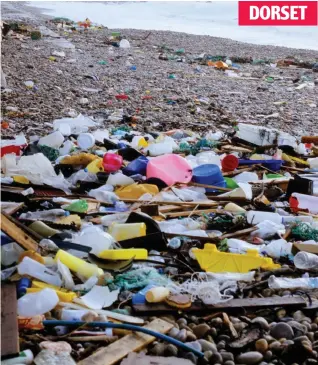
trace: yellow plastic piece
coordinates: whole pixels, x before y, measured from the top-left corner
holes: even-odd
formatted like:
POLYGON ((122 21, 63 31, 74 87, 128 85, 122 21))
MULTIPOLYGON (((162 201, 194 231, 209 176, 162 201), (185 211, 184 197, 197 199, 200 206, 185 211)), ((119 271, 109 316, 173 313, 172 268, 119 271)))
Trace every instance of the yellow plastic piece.
POLYGON ((143 195, 147 193, 151 193, 149 194, 155 195, 159 193, 159 189, 156 185, 148 184, 132 184, 130 185, 118 188, 115 192, 117 196, 121 199, 138 199, 143 195))
POLYGON ((75 214, 72 214, 68 216, 64 216, 56 221, 56 223, 61 224, 65 224, 67 225, 74 224, 78 227, 80 227, 82 223, 81 220, 80 216, 79 216, 75 214))
POLYGON ((86 166, 90 163, 96 159, 100 158, 99 157, 95 155, 83 152, 75 155, 69 156, 64 157, 63 160, 60 161, 60 164, 63 164, 80 165, 86 166))
POLYGON ((282 267, 278 264, 274 264, 271 258, 264 258, 260 256, 257 250, 247 250, 247 254, 241 254, 229 253, 221 252, 217 250, 216 245, 208 243, 204 245, 204 249, 200 249, 194 248, 192 251, 199 263, 200 267, 204 270, 208 272, 233 272, 246 273, 254 269, 261 268, 265 270, 269 270, 276 269, 282 267))
POLYGON ((14 182, 22 184, 29 184, 30 182, 26 177, 19 175, 16 175, 12 176, 12 177, 14 181, 14 182))
MULTIPOLYGON (((76 293, 72 292, 65 292, 58 290, 57 290, 54 288, 52 288, 56 293, 58 296, 60 301, 63 302, 71 302, 77 297, 76 293)), ((40 291, 44 289, 45 287, 42 288, 37 288, 31 287, 33 288, 27 288, 27 293, 35 293, 40 291)), ((46 287, 50 287, 51 286, 46 286, 46 287)))
POLYGON ((62 250, 58 250, 58 251, 55 257, 55 261, 59 260, 58 259, 72 271, 81 275, 85 277, 85 278, 89 278, 92 276, 99 276, 103 275, 103 270, 97 267, 97 265, 92 264, 88 263, 83 260, 72 255, 62 250))
POLYGON ((28 251, 25 251, 20 254, 18 262, 20 263, 23 259, 24 257, 28 257, 35 261, 40 262, 38 263, 44 264, 45 260, 44 259, 40 254, 35 251, 30 250, 26 250, 28 251))
POLYGON ((107 250, 100 252, 97 256, 100 258, 110 260, 130 260, 128 259, 134 258, 140 260, 146 260, 148 257, 148 251, 145 249, 116 249, 112 250, 107 250))
POLYGON ((116 241, 120 241, 134 238, 141 237, 146 235, 146 224, 144 223, 132 223, 124 224, 114 223, 110 225, 109 233, 112 237, 113 236, 116 241))
POLYGON ((144 137, 142 137, 138 142, 138 148, 144 148, 148 146, 148 142, 146 141, 144 137))
POLYGON ((282 155, 282 159, 287 162, 295 162, 297 164, 306 166, 310 166, 310 164, 306 161, 302 159, 292 156, 288 155, 284 153, 282 155))
POLYGON ((86 168, 87 168, 88 172, 93 173, 103 172, 104 170, 102 163, 103 162, 102 158, 99 158, 95 160, 88 164, 86 168))

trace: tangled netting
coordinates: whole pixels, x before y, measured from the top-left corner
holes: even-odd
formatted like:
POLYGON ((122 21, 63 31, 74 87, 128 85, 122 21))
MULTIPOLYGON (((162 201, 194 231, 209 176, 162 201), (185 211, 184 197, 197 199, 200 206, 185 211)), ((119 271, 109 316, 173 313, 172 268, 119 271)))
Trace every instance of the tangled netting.
POLYGON ((292 233, 295 237, 300 239, 304 241, 307 240, 311 240, 318 241, 318 229, 315 229, 313 228, 309 225, 305 223, 299 222, 292 228, 292 233))

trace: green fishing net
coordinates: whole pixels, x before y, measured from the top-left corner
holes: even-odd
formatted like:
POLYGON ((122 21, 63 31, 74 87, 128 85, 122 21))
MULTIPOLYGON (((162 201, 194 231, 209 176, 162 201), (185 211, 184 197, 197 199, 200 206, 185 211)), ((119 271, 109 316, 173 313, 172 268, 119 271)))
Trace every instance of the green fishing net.
POLYGON ((114 281, 115 285, 125 290, 129 290, 144 287, 152 283, 156 284, 160 286, 166 286, 170 280, 165 276, 158 273, 156 269, 152 268, 141 268, 139 269, 133 270, 117 275, 114 281))
POLYGON ((309 225, 305 223, 299 222, 291 229, 292 235, 304 241, 307 240, 313 240, 318 241, 318 229, 315 229, 313 228, 309 225))

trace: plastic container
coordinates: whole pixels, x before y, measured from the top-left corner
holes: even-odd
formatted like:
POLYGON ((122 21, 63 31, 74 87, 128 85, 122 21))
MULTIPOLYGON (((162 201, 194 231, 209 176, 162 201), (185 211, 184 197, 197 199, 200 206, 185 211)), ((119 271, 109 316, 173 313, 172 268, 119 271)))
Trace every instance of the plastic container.
POLYGON ((89 226, 89 227, 84 228, 79 237, 79 243, 86 246, 92 247, 91 253, 96 254, 94 255, 99 255, 100 252, 110 249, 114 243, 114 240, 112 236, 98 227, 94 226, 89 226))
POLYGON ((278 278, 273 275, 268 279, 268 284, 269 288, 274 289, 297 289, 295 288, 311 289, 318 288, 318 277, 304 278, 294 278, 280 277, 278 278))
POLYGON ((100 158, 94 160, 86 166, 87 171, 91 173, 96 174, 99 172, 103 172, 104 170, 103 164, 103 160, 100 158))
POLYGON ((106 153, 103 158, 103 166, 105 171, 108 172, 114 172, 118 171, 121 167, 123 162, 123 158, 120 155, 112 153, 106 153))
POLYGON ((131 162, 122 170, 125 175, 130 176, 138 174, 145 175, 146 175, 146 171, 149 160, 145 156, 141 156, 131 162))
POLYGON ((302 194, 296 193, 292 193, 292 194, 289 200, 291 210, 295 212, 297 212, 300 210, 307 210, 311 213, 316 214, 318 213, 318 197, 302 194))
MULTIPOLYGON (((55 291, 59 299, 59 301, 64 302, 71 302, 77 297, 76 293, 72 292, 65 292, 50 288, 51 289, 55 291)), ((27 294, 32 293, 37 293, 43 290, 45 288, 27 288, 26 291, 27 294)))
POLYGON ((118 223, 114 223, 110 226, 109 233, 116 241, 120 241, 139 237, 142 237, 146 235, 146 224, 144 223, 128 223, 122 224, 118 223))
POLYGON ((159 193, 159 190, 157 186, 152 184, 132 184, 132 185, 121 187, 115 190, 117 196, 121 199, 138 199, 145 194, 150 194, 153 196, 159 193))
POLYGON ((26 294, 27 289, 31 287, 32 285, 32 281, 28 278, 21 278, 18 283, 17 286, 17 293, 19 298, 25 294, 26 294))
POLYGON ((150 284, 145 287, 132 296, 132 304, 135 305, 142 304, 146 304, 146 298, 145 296, 148 291, 157 286, 154 284, 150 284))
POLYGON ((167 288, 163 287, 154 287, 156 288, 152 288, 146 292, 146 295, 145 295, 147 302, 152 303, 158 303, 162 302, 169 296, 170 292, 171 291, 167 288))
POLYGON ((263 221, 268 220, 273 222, 277 224, 281 224, 283 219, 284 218, 277 213, 268 212, 258 211, 249 211, 246 213, 246 217, 249 224, 257 225, 263 221))
POLYGON ((311 169, 317 169, 318 167, 318 157, 314 157, 316 158, 310 158, 306 161, 309 163, 311 169))
POLYGON ((77 141, 78 147, 82 149, 83 150, 87 150, 91 148, 95 145, 95 138, 92 134, 88 133, 82 133, 78 136, 77 141))
POLYGON ((100 258, 108 260, 129 260, 133 258, 137 260, 146 260, 148 257, 148 251, 145 249, 136 249, 132 248, 130 249, 121 249, 107 250, 100 252, 97 256, 100 258))
POLYGON ((24 317, 31 317, 43 314, 48 312, 55 308, 59 301, 58 295, 56 293, 53 289, 47 288, 35 293, 27 294, 20 298, 17 303, 18 311, 18 315, 24 317))
POLYGON ((72 133, 71 126, 68 124, 64 123, 63 125, 63 123, 59 125, 58 130, 63 136, 68 136, 72 133))
POLYGON ((88 263, 83 260, 76 257, 62 250, 59 250, 56 255, 55 257, 55 261, 59 260, 58 259, 72 271, 81 275, 86 278, 90 278, 92 276, 98 276, 103 275, 103 270, 97 267, 96 265, 88 263))
POLYGON ((61 287, 62 283, 62 281, 58 273, 55 272, 47 268, 47 267, 40 263, 28 257, 24 257, 22 261, 18 266, 18 273, 21 275, 28 275, 44 282, 50 284, 60 287, 61 287))
POLYGON ((296 254, 294 258, 294 264, 296 268, 306 270, 318 270, 318 256, 314 254, 306 252, 301 251, 296 254))
POLYGON ((139 149, 144 148, 148 146, 148 143, 143 136, 134 136, 132 140, 131 145, 132 147, 139 150, 139 149))
POLYGON ((128 40, 124 39, 122 39, 119 44, 119 47, 122 48, 130 48, 130 42, 128 40))
POLYGON ((261 268, 266 270, 270 270, 280 268, 280 265, 273 263, 272 259, 260 257, 257 250, 247 250, 247 254, 243 254, 227 253, 218 251, 214 244, 205 244, 203 249, 198 249, 196 248, 192 249, 192 252, 198 261, 201 268, 206 271, 211 272, 235 272, 246 273, 254 269, 261 268))
MULTIPOLYGON (((212 164, 205 164, 197 167, 193 169, 193 174, 192 181, 202 184, 211 185, 222 187, 226 187, 226 183, 224 179, 221 171, 219 167, 219 166, 212 164)), ((206 189, 207 192, 212 192, 215 190, 213 189, 206 189)))
POLYGON ((112 174, 110 174, 106 183, 107 184, 114 186, 127 186, 135 183, 133 179, 119 172, 118 173, 112 174))
POLYGON ((221 162, 222 167, 222 171, 226 172, 230 172, 235 170, 239 165, 239 159, 235 156, 230 154, 224 157, 221 162))
POLYGON ((60 148, 64 141, 64 137, 62 133, 60 131, 56 131, 44 137, 40 138, 39 142, 38 140, 38 145, 43 145, 54 148, 60 148))
POLYGON ((187 183, 191 181, 192 175, 192 169, 187 160, 178 155, 172 154, 168 154, 166 155, 157 157, 150 160, 147 166, 146 175, 147 179, 152 178, 157 178, 165 182, 169 186, 173 185, 176 183, 187 183))
POLYGON ((74 144, 70 140, 66 140, 68 141, 65 141, 59 149, 59 153, 61 157, 62 156, 69 154, 72 149, 74 148, 74 144))
POLYGON ((172 154, 173 150, 173 149, 172 145, 168 143, 163 142, 161 143, 153 143, 148 146, 147 151, 148 151, 150 156, 154 157, 168 154, 172 154))
POLYGON ((34 356, 31 350, 27 349, 25 350, 20 352, 18 356, 12 358, 1 360, 1 364, 4 365, 9 365, 28 364, 32 364, 34 357, 34 356))

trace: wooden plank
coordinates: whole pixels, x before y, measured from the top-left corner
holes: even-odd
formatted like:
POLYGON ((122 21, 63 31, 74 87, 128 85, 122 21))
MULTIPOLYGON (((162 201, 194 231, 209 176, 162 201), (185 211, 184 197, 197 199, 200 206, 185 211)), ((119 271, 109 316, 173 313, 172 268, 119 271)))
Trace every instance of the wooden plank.
POLYGON ((180 217, 186 217, 192 215, 200 215, 205 213, 206 214, 214 212, 218 212, 218 210, 216 209, 210 208, 212 209, 194 210, 190 211, 186 211, 170 213, 166 213, 165 216, 169 218, 180 217))
MULTIPOLYGON (((141 205, 146 205, 150 203, 153 204, 162 205, 166 205, 187 206, 198 206, 196 205, 202 206, 209 207, 218 205, 218 203, 212 200, 210 201, 190 201, 192 202, 186 201, 187 202, 179 201, 161 201, 153 200, 145 201, 141 201, 137 199, 120 199, 126 203, 141 203, 141 205)), ((225 197, 222 199, 226 201, 229 199, 225 197)))
POLYGON ((17 303, 16 286, 13 284, 3 284, 1 288, 1 356, 12 355, 19 353, 19 333, 18 326, 17 307, 17 303))
MULTIPOLYGON (((119 340, 111 344, 106 347, 101 348, 94 353, 90 356, 83 360, 78 363, 80 365, 111 365, 116 363, 122 359, 126 356, 131 352, 140 350, 155 340, 155 337, 142 333, 133 333, 125 336, 119 340)), ((158 318, 144 327, 146 328, 164 334, 168 332, 174 325, 158 318)))
POLYGON ((37 251, 38 249, 38 243, 29 235, 23 230, 10 220, 9 217, 2 213, 1 216, 1 230, 14 240, 14 241, 26 250, 30 250, 37 251))
MULTIPOLYGON (((194 302, 190 308, 182 309, 183 312, 206 312, 235 310, 248 309, 267 308, 283 306, 285 308, 291 307, 292 308, 299 308, 306 307, 306 301, 300 297, 273 297, 269 298, 257 298, 235 299, 214 305, 204 305, 199 302, 194 302)), ((149 316, 152 315, 163 315, 177 313, 179 309, 171 307, 166 304, 158 303, 160 304, 145 304, 133 305, 134 311, 140 315, 144 314, 149 316)))

